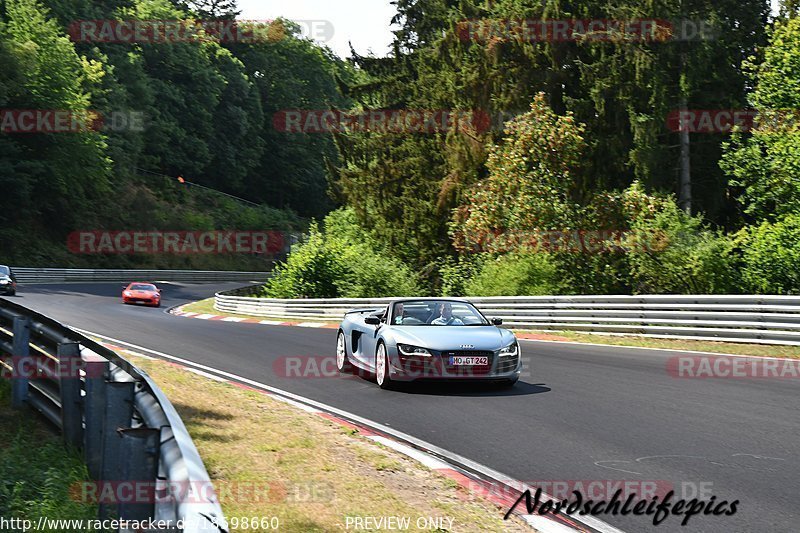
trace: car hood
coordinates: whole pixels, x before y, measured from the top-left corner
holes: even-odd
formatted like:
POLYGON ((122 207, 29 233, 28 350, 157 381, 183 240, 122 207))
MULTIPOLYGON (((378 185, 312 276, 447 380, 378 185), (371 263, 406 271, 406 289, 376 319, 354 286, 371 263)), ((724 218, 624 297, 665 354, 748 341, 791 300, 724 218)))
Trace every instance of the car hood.
POLYGON ((405 343, 438 351, 469 349, 474 350, 488 350, 495 351, 512 343, 515 337, 511 331, 494 326, 391 326, 397 342, 405 343), (461 345, 471 345, 471 348, 462 348, 461 345))

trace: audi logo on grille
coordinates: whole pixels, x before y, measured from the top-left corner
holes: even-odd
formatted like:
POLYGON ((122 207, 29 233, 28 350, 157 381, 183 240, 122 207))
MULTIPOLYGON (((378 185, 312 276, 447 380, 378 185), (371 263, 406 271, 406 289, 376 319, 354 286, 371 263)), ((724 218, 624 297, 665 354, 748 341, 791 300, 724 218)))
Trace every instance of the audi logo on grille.
POLYGON ((474 345, 468 344, 464 344, 460 345, 460 348, 465 349, 470 349, 474 348, 474 345))

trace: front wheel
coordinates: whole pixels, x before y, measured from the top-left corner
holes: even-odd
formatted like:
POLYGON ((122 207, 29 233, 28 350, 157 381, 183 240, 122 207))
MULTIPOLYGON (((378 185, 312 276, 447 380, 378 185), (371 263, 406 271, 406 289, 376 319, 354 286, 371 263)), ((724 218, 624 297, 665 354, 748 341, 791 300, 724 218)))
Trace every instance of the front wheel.
POLYGON ((337 338, 336 361, 337 370, 341 373, 347 373, 351 371, 351 366, 348 360, 346 350, 345 336, 343 332, 340 331, 337 338))
POLYGON ((378 345, 376 356, 375 366, 376 374, 376 379, 378 386, 382 389, 392 389, 392 381, 390 376, 388 356, 385 344, 382 343, 378 345))

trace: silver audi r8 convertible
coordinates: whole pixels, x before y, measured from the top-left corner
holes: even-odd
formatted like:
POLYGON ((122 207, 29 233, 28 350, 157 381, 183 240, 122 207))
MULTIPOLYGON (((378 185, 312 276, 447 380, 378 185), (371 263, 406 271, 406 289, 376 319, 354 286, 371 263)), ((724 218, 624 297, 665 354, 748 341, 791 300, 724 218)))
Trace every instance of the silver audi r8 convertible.
POLYGON ((391 388, 394 383, 422 380, 471 380, 492 381, 505 386, 513 386, 519 378, 522 366, 519 342, 511 331, 500 327, 502 319, 487 320, 482 313, 466 300, 458 299, 429 298, 425 299, 396 299, 385 308, 354 309, 346 313, 338 331, 337 348, 337 369, 345 374, 355 369, 375 375, 380 388, 391 388))

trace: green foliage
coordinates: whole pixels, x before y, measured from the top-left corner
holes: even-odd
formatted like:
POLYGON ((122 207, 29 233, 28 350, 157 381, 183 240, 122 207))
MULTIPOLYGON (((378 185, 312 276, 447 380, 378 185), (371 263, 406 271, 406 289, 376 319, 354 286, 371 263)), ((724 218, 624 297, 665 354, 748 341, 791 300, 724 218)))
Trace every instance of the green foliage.
POLYGON ((487 236, 496 232, 514 235, 538 229, 559 229, 568 227, 574 217, 575 208, 570 202, 570 186, 574 183, 573 174, 584 148, 581 125, 576 125, 571 116, 561 117, 555 114, 545 102, 544 95, 540 93, 531 105, 531 111, 512 120, 506 127, 506 136, 502 143, 490 147, 486 165, 489 175, 468 193, 462 205, 455 213, 451 229, 456 249, 465 250, 479 243, 487 236))
POLYGON ((482 269, 486 261, 491 259, 490 254, 479 254, 467 254, 461 255, 456 258, 449 257, 445 257, 440 260, 439 275, 441 279, 441 287, 440 292, 441 296, 446 297, 450 296, 457 297, 469 296, 467 286, 470 282, 482 269))
POLYGON ((748 214, 758 221, 773 219, 789 213, 797 213, 800 208, 800 131, 797 121, 797 110, 800 106, 800 18, 796 17, 777 22, 770 35, 770 43, 765 50, 763 63, 756 65, 752 61, 747 63, 756 87, 751 98, 753 106, 760 112, 759 123, 750 136, 739 133, 726 146, 726 152, 721 164, 725 170, 743 190, 739 199, 748 214))
POLYGON ((666 293, 689 294, 722 294, 738 292, 738 260, 733 239, 723 234, 709 230, 699 217, 688 215, 673 203, 651 216, 639 217, 633 220, 631 233, 628 238, 629 258, 634 294, 655 294, 666 293))
POLYGON ((350 210, 338 210, 326 217, 322 231, 315 222, 310 227, 308 238, 302 243, 295 246, 287 261, 276 268, 274 277, 265 285, 263 293, 265 297, 280 298, 356 298, 421 295, 417 277, 410 268, 382 252, 379 246, 357 225, 355 214, 350 210))
POLYGON ((117 43, 74 43, 67 35, 67 26, 77 20, 192 20, 199 16, 230 16, 236 12, 234 0, 123 0, 46 2, 52 11, 36 0, 0 0, 0 109, 96 111, 108 119, 115 114, 139 113, 144 129, 122 128, 71 134, 0 135, 0 251, 5 259, 28 265, 68 266, 95 261, 95 266, 169 265, 189 267, 236 266, 253 268, 252 258, 103 257, 93 258, 70 256, 64 244, 71 231, 98 229, 257 229, 292 229, 298 226, 297 216, 322 216, 333 206, 327 194, 326 163, 337 160, 332 139, 326 136, 278 134, 272 122, 274 113, 281 109, 316 108, 348 104, 337 86, 337 78, 348 79, 353 72, 343 61, 299 34, 298 29, 287 22, 281 35, 257 43, 222 43, 207 36, 195 42, 121 44, 117 43), (185 177, 190 181, 270 206, 255 215, 254 210, 211 196, 201 203, 176 194, 173 187, 140 183, 141 173, 185 177), (129 192, 144 204, 126 201, 129 192), (36 248, 17 244, 37 240, 36 248))
POLYGON ((67 451, 60 439, 41 426, 42 422, 25 413, 10 411, 10 387, 8 382, 3 380, 0 384, 0 434, 4 436, 0 442, 0 516, 36 521, 42 516, 61 519, 94 519, 98 515, 96 506, 76 501, 71 492, 76 484, 90 479, 88 472, 79 454, 67 451))
POLYGON ((736 237, 742 250, 744 264, 742 272, 744 291, 762 294, 800 294, 800 221, 800 215, 790 213, 775 223, 764 222, 759 225, 746 228, 736 237))
POLYGON ((548 254, 542 253, 510 253, 494 259, 486 260, 480 272, 465 284, 465 295, 481 297, 496 296, 519 296, 549 295, 558 293, 556 278, 556 266, 548 254))

